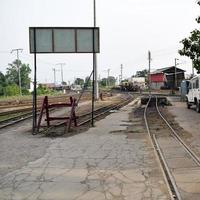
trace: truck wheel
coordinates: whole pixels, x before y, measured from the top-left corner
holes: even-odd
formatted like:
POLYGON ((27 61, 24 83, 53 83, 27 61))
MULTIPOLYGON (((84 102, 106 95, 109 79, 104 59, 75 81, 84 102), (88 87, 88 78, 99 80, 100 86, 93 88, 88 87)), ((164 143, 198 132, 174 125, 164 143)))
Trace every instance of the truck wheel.
POLYGON ((187 99, 187 108, 190 109, 191 105, 191 103, 190 105, 187 99))
POLYGON ((199 114, 200 112, 200 102, 198 100, 196 103, 196 110, 199 114))

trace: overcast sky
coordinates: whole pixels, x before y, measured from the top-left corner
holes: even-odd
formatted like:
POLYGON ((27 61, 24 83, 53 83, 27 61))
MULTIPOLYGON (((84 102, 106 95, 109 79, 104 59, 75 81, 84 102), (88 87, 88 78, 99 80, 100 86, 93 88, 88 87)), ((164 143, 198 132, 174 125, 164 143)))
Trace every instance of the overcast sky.
MULTIPOLYGON (((179 67, 187 71, 187 73, 191 73, 191 61, 185 57, 180 57, 177 52, 181 46, 179 41, 188 36, 191 30, 200 27, 194 19, 199 15, 200 7, 196 4, 196 0, 96 0, 97 12, 97 26, 100 27, 100 54, 98 54, 98 72, 102 78, 107 76, 106 70, 110 68, 110 75, 117 77, 120 73, 120 63, 124 66, 123 77, 129 77, 139 70, 148 68, 147 54, 149 49, 152 54, 152 71, 156 69, 174 65, 174 58, 180 58, 180 63, 179 67)), ((0 69, 4 74, 8 63, 11 63, 16 57, 16 53, 10 54, 11 49, 18 48, 23 48, 23 52, 19 54, 23 63, 29 63, 33 70, 33 55, 29 53, 29 37, 28 28, 31 26, 58 26, 71 27, 93 26, 93 0, 0 0, 0 23, 1 27, 0 36, 0 69)), ((83 78, 90 74, 92 70, 92 54, 51 54, 45 55, 38 55, 38 82, 53 82, 53 73, 52 68, 56 68, 59 70, 59 66, 55 63, 67 63, 64 67, 64 81, 73 81, 75 77, 79 77, 83 78)), ((62 80, 59 71, 56 74, 58 83, 62 80)))

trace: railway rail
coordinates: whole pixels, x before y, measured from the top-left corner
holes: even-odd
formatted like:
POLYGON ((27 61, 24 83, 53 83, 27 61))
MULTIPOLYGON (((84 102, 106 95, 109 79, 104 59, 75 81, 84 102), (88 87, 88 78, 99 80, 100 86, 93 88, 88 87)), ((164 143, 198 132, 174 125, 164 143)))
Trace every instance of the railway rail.
MULTIPOLYGON (((18 123, 27 119, 32 118, 32 105, 31 106, 28 104, 32 104, 32 103, 30 99, 28 102, 23 102, 23 104, 10 105, 0 105, 0 129, 4 128, 11 125, 18 123)), ((66 96, 61 95, 63 96, 54 97, 50 97, 49 103, 64 103, 66 102, 66 98, 68 98, 68 96, 64 95, 66 96)), ((89 99, 88 95, 86 95, 82 97, 81 101, 85 101, 89 99)), ((41 102, 42 104, 42 99, 41 99, 37 102, 38 106, 38 111, 40 110, 41 102)), ((78 97, 77 93, 76 95, 75 93, 74 97, 78 97)))
POLYGON ((191 181, 191 184, 196 184, 196 181, 192 178, 191 170, 195 170, 196 173, 200 172, 200 159, 195 153, 183 140, 179 135, 175 129, 170 124, 161 112, 159 108, 159 104, 157 96, 150 96, 144 112, 144 118, 147 131, 150 138, 158 159, 159 159, 162 169, 166 183, 168 187, 171 199, 181 200, 190 199, 199 199, 199 194, 192 192, 191 187, 188 185, 185 186, 183 182, 180 179, 180 172, 181 176, 184 180, 188 177, 191 181), (176 175, 179 173, 179 176, 176 175))
MULTIPOLYGON (((113 111, 118 109, 126 105, 131 102, 134 98, 134 96, 132 94, 128 93, 125 98, 123 98, 117 103, 112 103, 108 105, 99 107, 94 110, 94 119, 96 119, 104 116, 107 115, 113 110, 113 111)), ((82 126, 90 123, 92 119, 91 115, 92 115, 91 111, 87 112, 84 112, 79 114, 79 116, 77 120, 78 127, 80 127, 82 126)), ((42 132, 46 132, 48 136, 48 132, 54 128, 55 127, 63 126, 66 123, 64 122, 59 122, 54 125, 50 127, 46 130, 40 131, 42 132)), ((65 132, 66 134, 66 131, 65 132)))
MULTIPOLYGON (((29 107, 31 110, 32 106, 32 99, 24 99, 22 100, 3 101, 0 101, 0 110, 4 110, 12 108, 13 109, 17 110, 18 108, 29 107)), ((71 96, 75 98, 78 98, 80 94, 74 93, 73 94, 69 94, 54 96, 49 96, 49 103, 60 102, 65 102, 71 96)), ((37 104, 37 105, 41 105, 43 101, 44 97, 45 96, 40 96, 42 97, 38 97, 37 104)), ((82 99, 86 99, 90 98, 90 97, 89 93, 85 93, 82 99)))
MULTIPOLYGON (((19 110, 16 111, 16 110, 9 112, 5 112, 5 115, 13 114, 22 112, 22 113, 16 116, 3 120, 0 121, 0 129, 2 129, 12 125, 16 124, 25 120, 33 118, 32 117, 32 112, 27 108, 19 110)), ((94 113, 94 117, 96 120, 96 118, 106 114, 107 113, 108 113, 112 110, 119 108, 131 101, 134 95, 128 94, 126 98, 122 98, 120 103, 116 104, 111 103, 111 104, 105 106, 101 106, 100 108, 95 109, 94 113)), ((80 114, 78 121, 78 126, 80 126, 89 123, 91 120, 91 111, 86 113, 85 112, 80 114)), ((56 126, 60 126, 64 124, 64 122, 57 122, 55 126, 54 124, 50 129, 56 126)), ((51 109, 51 112, 55 111, 53 110, 55 109, 51 109)), ((81 100, 86 100, 87 98, 83 99, 81 100)), ((3 116, 3 113, 0 114, 1 115, 3 116)), ((40 110, 39 108, 38 111, 40 110)), ((39 115, 39 112, 38 113, 39 115)))
MULTIPOLYGON (((124 101, 116 104, 111 104, 107 106, 104 106, 100 108, 95 110, 94 113, 94 119, 95 119, 109 113, 110 111, 119 109, 120 108, 131 102, 133 99, 133 95, 129 94, 128 95, 127 99, 124 99, 124 101)), ((90 122, 92 120, 91 116, 91 112, 84 114, 79 117, 78 125, 80 126, 90 122), (85 118, 86 116, 86 120, 85 118)))

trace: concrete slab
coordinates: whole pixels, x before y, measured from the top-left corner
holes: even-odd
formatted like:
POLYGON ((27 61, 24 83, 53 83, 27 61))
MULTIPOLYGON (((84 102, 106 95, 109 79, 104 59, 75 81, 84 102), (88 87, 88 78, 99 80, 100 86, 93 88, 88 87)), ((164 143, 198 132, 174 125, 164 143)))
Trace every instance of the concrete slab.
POLYGON ((198 200, 200 195, 200 170, 198 166, 197 168, 189 169, 191 170, 185 169, 173 170, 173 176, 175 177, 178 187, 182 194, 183 199, 191 199, 198 200))
POLYGON ((39 159, 30 162, 25 166, 17 170, 11 172, 2 177, 0 181, 0 199, 5 200, 23 200, 21 199, 32 200, 38 199, 47 200, 99 200, 110 200, 115 199, 124 200, 161 199, 165 200, 169 199, 167 189, 155 158, 153 150, 149 143, 147 134, 141 133, 141 137, 134 138, 134 132, 132 138, 127 137, 126 131, 131 124, 128 115, 132 112, 133 106, 128 105, 116 113, 113 113, 102 120, 96 123, 96 126, 81 134, 66 138, 56 138, 52 140, 44 155, 39 159), (122 134, 113 134, 113 131, 120 131, 122 134))

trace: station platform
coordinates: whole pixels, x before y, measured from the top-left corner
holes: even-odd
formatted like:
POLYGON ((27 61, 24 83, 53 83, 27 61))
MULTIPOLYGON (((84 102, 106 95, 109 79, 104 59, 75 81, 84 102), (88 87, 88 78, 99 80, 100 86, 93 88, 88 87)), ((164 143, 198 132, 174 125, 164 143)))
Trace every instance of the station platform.
POLYGON ((110 200, 114 199, 125 200, 158 199, 169 199, 168 192, 161 172, 152 147, 143 124, 143 113, 134 110, 139 105, 138 100, 135 100, 128 105, 114 112, 103 119, 95 123, 95 127, 91 128, 85 132, 66 138, 59 137, 50 141, 43 155, 39 158, 33 161, 29 162, 24 166, 1 177, 0 182, 0 199, 4 199, 21 200, 21 199, 32 200, 40 199, 45 200, 102 200, 110 200))

